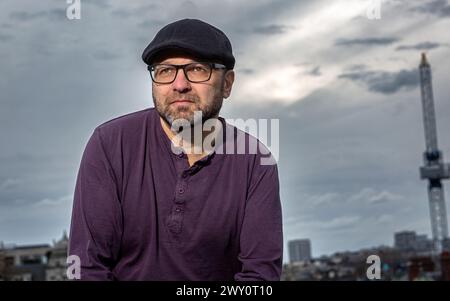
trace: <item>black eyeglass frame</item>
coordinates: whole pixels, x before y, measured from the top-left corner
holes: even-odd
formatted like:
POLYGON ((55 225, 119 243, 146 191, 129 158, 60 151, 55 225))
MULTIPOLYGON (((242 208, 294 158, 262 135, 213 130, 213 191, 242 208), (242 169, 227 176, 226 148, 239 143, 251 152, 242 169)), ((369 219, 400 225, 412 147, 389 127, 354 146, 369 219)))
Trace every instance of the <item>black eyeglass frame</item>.
POLYGON ((217 63, 205 62, 194 62, 190 63, 181 65, 167 64, 153 64, 146 67, 149 72, 153 82, 159 84, 170 84, 174 82, 177 76, 178 72, 179 69, 183 69, 183 72, 187 80, 192 83, 200 83, 209 81, 211 77, 213 69, 228 69, 225 65, 217 63), (207 79, 205 80, 198 81, 194 81, 190 80, 186 72, 186 67, 194 64, 204 64, 209 66, 210 68, 210 73, 207 79), (155 69, 156 66, 162 66, 168 66, 175 67, 176 70, 175 75, 172 81, 168 82, 159 82, 154 79, 152 73, 155 69))

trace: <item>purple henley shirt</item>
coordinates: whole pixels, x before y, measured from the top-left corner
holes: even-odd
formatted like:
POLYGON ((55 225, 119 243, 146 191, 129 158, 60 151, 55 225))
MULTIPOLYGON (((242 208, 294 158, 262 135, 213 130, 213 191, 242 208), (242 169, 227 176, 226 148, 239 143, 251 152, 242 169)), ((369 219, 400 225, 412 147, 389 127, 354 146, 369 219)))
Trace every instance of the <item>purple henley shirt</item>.
MULTIPOLYGON (((262 165, 260 161, 264 154, 226 154, 214 151, 190 167, 185 153, 177 155, 171 150, 171 142, 163 130, 157 110, 150 108, 113 119, 97 127, 90 138, 83 154, 75 188, 68 255, 78 255, 81 265, 81 280, 271 280, 280 280, 283 252, 282 219, 277 165, 262 165)), ((240 131, 220 118, 225 131, 240 131)), ((246 138, 255 138, 245 133, 246 138)))

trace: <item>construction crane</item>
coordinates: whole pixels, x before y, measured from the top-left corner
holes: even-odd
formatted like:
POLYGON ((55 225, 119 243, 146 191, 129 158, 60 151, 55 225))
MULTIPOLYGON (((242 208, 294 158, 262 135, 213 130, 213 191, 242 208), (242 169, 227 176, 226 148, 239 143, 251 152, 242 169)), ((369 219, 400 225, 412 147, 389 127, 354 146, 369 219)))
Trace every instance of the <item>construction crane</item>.
POLYGON ((422 100, 423 119, 425 134, 426 149, 423 155, 424 166, 420 167, 420 173, 421 179, 428 180, 428 193, 434 251, 439 255, 443 250, 443 243, 448 239, 448 232, 447 215, 444 195, 444 191, 441 180, 450 178, 450 164, 443 163, 443 157, 441 152, 438 147, 435 113, 432 86, 432 81, 431 68, 424 53, 422 53, 422 59, 419 67, 420 73, 421 94, 422 100))

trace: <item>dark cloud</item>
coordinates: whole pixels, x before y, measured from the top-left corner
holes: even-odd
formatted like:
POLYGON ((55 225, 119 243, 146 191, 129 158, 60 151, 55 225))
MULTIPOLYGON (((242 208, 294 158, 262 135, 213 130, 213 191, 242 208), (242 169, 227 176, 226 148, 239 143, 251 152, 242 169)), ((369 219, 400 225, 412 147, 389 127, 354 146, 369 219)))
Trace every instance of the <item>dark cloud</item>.
POLYGON ((120 9, 116 9, 112 11, 112 15, 117 16, 123 18, 137 17, 141 17, 150 14, 154 12, 158 9, 158 5, 151 3, 153 4, 148 4, 143 6, 127 9, 124 8, 120 9))
POLYGON ((434 15, 445 18, 450 16, 450 6, 447 1, 448 0, 433 0, 435 1, 428 2, 415 7, 411 8, 412 11, 428 14, 434 15))
POLYGON ((320 68, 320 66, 317 66, 313 68, 307 72, 308 75, 315 76, 321 76, 322 74, 320 68))
POLYGON ((87 4, 90 5, 98 7, 98 8, 107 9, 111 8, 112 6, 109 2, 111 1, 107 0, 81 0, 81 5, 87 4))
POLYGON ((344 39, 338 39, 335 41, 335 45, 338 46, 380 46, 389 45, 398 41, 400 40, 398 38, 390 37, 386 37, 384 38, 366 38, 344 39))
POLYGON ((91 55, 96 59, 106 61, 115 60, 121 56, 109 50, 99 50, 95 52, 91 55))
POLYGON ((154 30, 158 29, 164 25, 168 23, 167 22, 160 20, 156 19, 152 19, 150 20, 146 20, 138 23, 137 26, 146 30, 154 30))
POLYGON ((401 70, 397 72, 374 71, 366 70, 357 71, 346 73, 339 75, 339 78, 347 79, 364 84, 368 89, 370 91, 385 94, 392 94, 397 92, 402 89, 411 89, 417 86, 419 82, 419 77, 418 72, 415 68, 411 70, 401 70))
POLYGON ((10 13, 9 17, 14 20, 21 21, 27 21, 36 19, 48 16, 46 11, 34 12, 32 13, 24 11, 16 11, 11 13, 10 13))
POLYGON ((24 22, 33 21, 39 19, 48 19, 53 21, 56 20, 67 20, 66 11, 65 9, 59 8, 54 8, 56 9, 44 10, 35 12, 19 11, 15 11, 10 13, 9 15, 10 19, 15 20, 13 21, 24 22))
POLYGON ((241 68, 243 69, 238 69, 237 72, 247 75, 250 75, 255 73, 255 70, 250 68, 241 68))
POLYGON ((401 45, 396 48, 397 51, 408 50, 429 50, 434 49, 445 45, 443 44, 432 42, 422 42, 412 45, 401 45))
POLYGON ((0 42, 8 42, 12 40, 13 40, 13 36, 8 34, 4 34, 0 33, 0 42))
POLYGON ((272 25, 263 26, 259 26, 254 28, 253 31, 254 33, 268 35, 272 35, 281 34, 285 33, 291 29, 291 27, 283 25, 271 24, 272 25))
POLYGON ((368 68, 369 67, 363 64, 354 64, 352 65, 351 65, 345 68, 346 71, 356 71, 367 70, 368 68))

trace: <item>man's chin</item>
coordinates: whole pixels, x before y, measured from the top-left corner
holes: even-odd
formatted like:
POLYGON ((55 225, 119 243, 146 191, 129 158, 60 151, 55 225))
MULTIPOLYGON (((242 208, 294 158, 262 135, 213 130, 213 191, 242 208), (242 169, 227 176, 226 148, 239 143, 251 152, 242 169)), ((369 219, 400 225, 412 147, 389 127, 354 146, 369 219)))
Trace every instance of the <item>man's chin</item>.
POLYGON ((167 115, 167 121, 169 121, 170 125, 175 124, 188 123, 192 125, 194 122, 194 117, 193 113, 189 113, 187 112, 185 113, 171 114, 167 115))

